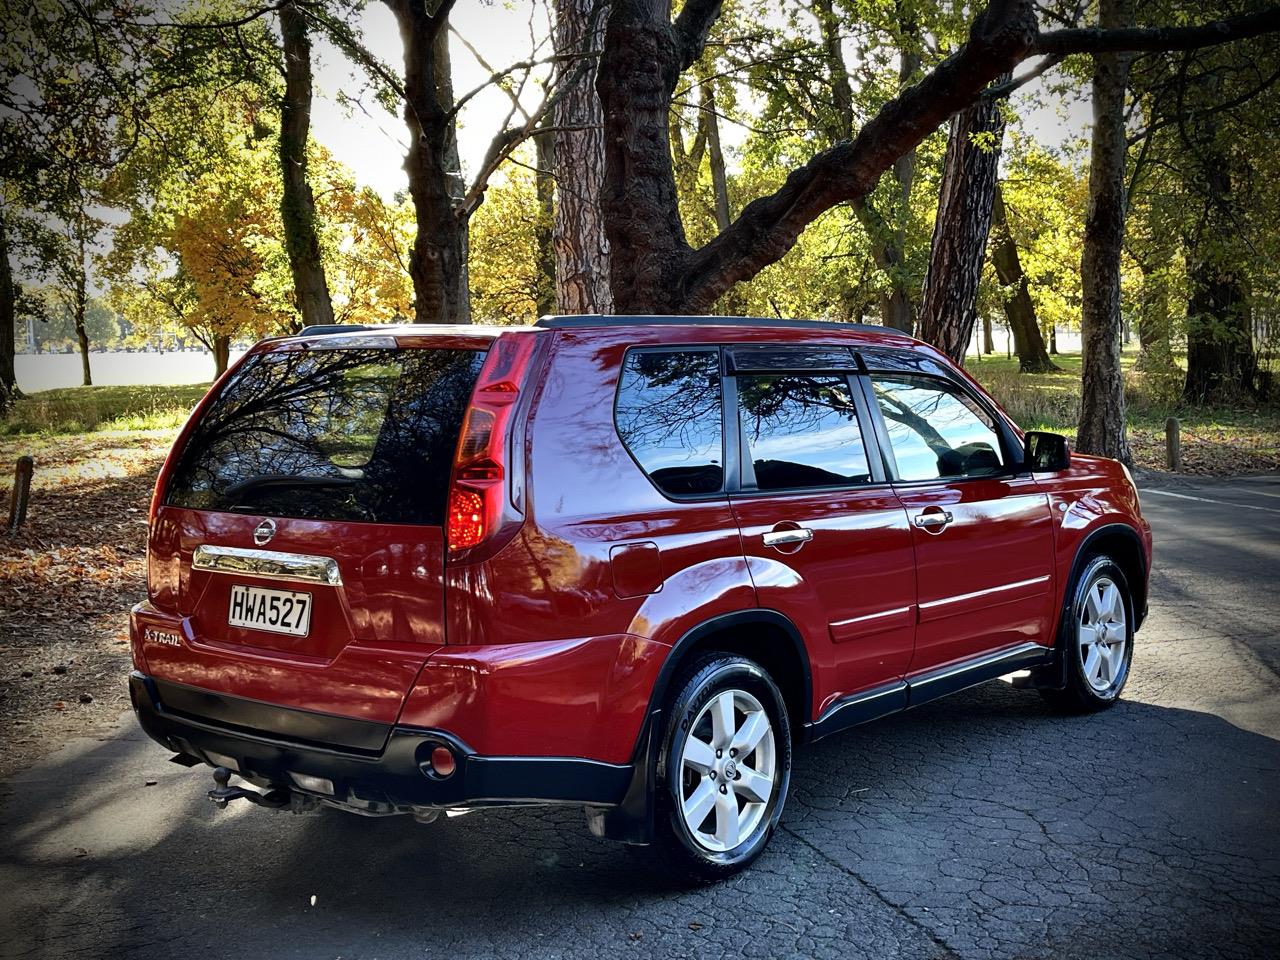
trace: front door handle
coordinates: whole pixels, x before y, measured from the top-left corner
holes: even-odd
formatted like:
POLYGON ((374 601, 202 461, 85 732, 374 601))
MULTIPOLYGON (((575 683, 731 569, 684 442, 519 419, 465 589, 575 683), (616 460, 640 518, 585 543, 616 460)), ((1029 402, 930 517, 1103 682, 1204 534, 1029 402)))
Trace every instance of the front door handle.
POLYGON ((949 511, 940 511, 919 514, 914 517, 914 525, 919 528, 941 530, 954 520, 953 514, 949 511))
POLYGON ((813 538, 813 532, 810 528, 799 527, 790 529, 775 530, 764 533, 762 537, 764 544, 771 547, 777 547, 795 544, 803 544, 813 538))

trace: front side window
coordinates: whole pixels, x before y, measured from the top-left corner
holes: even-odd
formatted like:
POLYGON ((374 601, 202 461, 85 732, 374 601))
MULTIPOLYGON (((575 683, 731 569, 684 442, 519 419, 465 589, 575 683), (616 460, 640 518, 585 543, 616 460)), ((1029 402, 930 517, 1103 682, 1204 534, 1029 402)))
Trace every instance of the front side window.
POLYGON ((1005 466, 996 425, 990 414, 959 388, 936 378, 873 374, 872 379, 875 394, 887 428, 900 479, 910 481, 955 477, 991 476, 1003 472, 1005 466))
POLYGON ((248 358, 200 420, 181 455, 167 492, 167 503, 186 508, 312 519, 436 525, 442 522, 449 478, 464 411, 484 356, 481 351, 456 349, 312 349, 264 353, 248 358))
POLYGON ((741 376, 736 378, 739 410, 744 446, 743 457, 752 463, 757 489, 764 491, 851 485, 870 481, 867 456, 847 378, 833 376, 786 374, 741 376))
POLYGON ((628 353, 622 369, 615 410, 617 428, 622 441, 654 484, 667 495, 682 496, 715 493, 723 488, 723 439, 719 351, 714 349, 668 351, 639 350, 628 353))

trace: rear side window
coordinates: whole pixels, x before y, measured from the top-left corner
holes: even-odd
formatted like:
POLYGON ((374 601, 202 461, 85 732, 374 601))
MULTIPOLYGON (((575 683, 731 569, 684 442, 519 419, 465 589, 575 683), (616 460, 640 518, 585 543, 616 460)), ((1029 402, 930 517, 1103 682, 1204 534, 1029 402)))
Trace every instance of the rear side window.
POLYGON ((723 488, 723 440, 719 352, 715 349, 667 351, 638 350, 627 353, 621 374, 615 409, 617 429, 624 444, 655 485, 666 494, 676 496, 715 493, 723 488))
POLYGON ((958 387, 931 377, 872 375, 873 388, 888 431, 890 443, 900 478, 907 481, 957 477, 991 476, 1003 472, 1004 464, 999 437, 992 416, 958 387))
POLYGON ((484 356, 482 351, 454 349, 312 349, 259 354, 247 360, 200 420, 181 455, 167 493, 167 504, 186 508, 326 520, 439 525, 443 520, 447 488, 462 417, 484 356))
POLYGON ((845 377, 789 375, 742 376, 736 377, 739 411, 745 448, 742 454, 751 461, 758 490, 765 491, 851 485, 870 481, 867 455, 848 381, 845 377))

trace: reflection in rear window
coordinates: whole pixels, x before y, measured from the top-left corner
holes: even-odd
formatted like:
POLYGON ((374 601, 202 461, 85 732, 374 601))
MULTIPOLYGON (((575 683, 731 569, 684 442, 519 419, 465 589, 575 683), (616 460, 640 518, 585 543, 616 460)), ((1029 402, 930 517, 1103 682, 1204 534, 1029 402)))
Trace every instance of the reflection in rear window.
POLYGON ((484 356, 481 351, 453 349, 314 349, 259 354, 246 361, 201 419, 185 447, 168 488, 166 503, 187 508, 298 518, 389 523, 442 524, 452 461, 463 414, 484 356))

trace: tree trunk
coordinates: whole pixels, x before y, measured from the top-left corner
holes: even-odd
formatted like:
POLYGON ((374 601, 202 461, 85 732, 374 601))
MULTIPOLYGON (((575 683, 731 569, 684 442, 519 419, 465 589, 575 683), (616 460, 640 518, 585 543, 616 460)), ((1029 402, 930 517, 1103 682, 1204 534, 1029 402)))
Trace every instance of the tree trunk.
POLYGON ((1051 356, 1059 355, 1056 332, 1056 324, 1054 324, 1049 327, 1049 352, 1051 356))
POLYGON ((989 314, 984 313, 982 318, 983 338, 982 354, 987 355, 994 353, 995 347, 994 348, 992 322, 989 314))
POLYGON ((715 221, 719 231, 727 230, 731 221, 731 217, 727 189, 727 179, 725 163, 719 133, 719 122, 714 88, 715 80, 708 80, 702 87, 702 105, 707 133, 707 152, 713 187, 715 221))
POLYGON ((281 212, 285 245, 289 259, 298 308, 305 325, 333 324, 334 318, 317 232, 314 198, 308 180, 307 151, 312 100, 311 48, 305 17, 294 0, 288 0, 279 9, 285 67, 285 91, 281 106, 281 128, 279 153, 282 175, 281 212))
POLYGON ((556 270, 554 242, 554 228, 555 206, 554 202, 555 180, 554 133, 543 131, 533 136, 536 161, 535 188, 538 210, 538 215, 534 232, 537 261, 537 285, 536 310, 539 317, 556 313, 556 270))
MULTIPOLYGON (((553 240, 555 253, 556 301, 561 314, 608 314, 614 310, 610 284, 610 249, 601 212, 600 194, 604 180, 604 144, 603 113, 596 89, 597 70, 594 63, 554 107, 554 122, 558 129, 555 135, 557 199, 553 240)), ((582 48, 595 0, 555 0, 555 52, 565 53, 582 48)), ((604 41, 604 19, 600 19, 589 47, 598 50, 604 41)), ((563 64, 560 69, 572 70, 573 64, 563 64)))
POLYGON ((1040 330, 1033 303, 1029 295, 1028 282, 1021 265, 1016 244, 1008 224, 1001 187, 997 182, 994 196, 993 213, 993 244, 991 258, 1001 284, 1005 289, 1003 305, 1019 359, 1020 373, 1041 373, 1059 369, 1050 359, 1040 330))
POLYGON ((962 365, 976 319, 978 290, 991 222, 1005 120, 998 102, 982 101, 953 117, 946 154, 920 316, 919 336, 962 365))
POLYGON ((1205 255, 1196 251, 1200 256, 1190 264, 1189 279, 1192 292, 1188 302, 1187 374, 1184 389, 1184 400, 1194 404, 1238 401, 1253 394, 1257 369, 1257 362, 1252 340, 1252 317, 1244 284, 1236 270, 1218 263, 1212 253, 1205 255))
POLYGON ((4 413, 12 399, 19 395, 16 382, 15 361, 16 310, 17 291, 12 272, 7 227, 2 211, 0 211, 0 414, 4 413))
POLYGON ((467 222, 459 216, 455 200, 461 195, 447 57, 446 15, 432 15, 421 0, 385 0, 398 22, 404 48, 406 103, 404 113, 410 144, 404 165, 415 210, 417 230, 409 264, 415 299, 415 319, 422 323, 469 323, 470 307, 467 285, 467 222))
POLYGON ((227 370, 229 363, 230 337, 226 335, 215 335, 212 344, 212 353, 215 365, 214 380, 219 377, 227 370))
MULTIPOLYGON (((1095 55, 1092 86, 1093 118, 1088 206, 1082 256, 1082 399, 1076 446, 1083 453, 1101 455, 1128 462, 1132 459, 1126 431, 1126 410, 1121 362, 1121 258, 1125 226, 1126 198, 1125 194, 1126 136, 1124 111, 1131 54, 1105 53, 1095 55)), ((1133 26, 1133 0, 1100 0, 1100 27, 1112 29, 1133 26)))
POLYGON ((1187 312, 1187 371, 1183 393, 1185 401, 1195 404, 1236 401, 1254 395, 1257 366, 1246 277, 1242 276, 1240 264, 1227 245, 1241 220, 1233 209, 1231 161, 1219 144, 1216 124, 1210 115, 1198 124, 1203 143, 1195 153, 1205 156, 1201 176, 1206 194, 1206 213, 1200 233, 1188 254, 1188 276, 1190 291, 1187 312))

